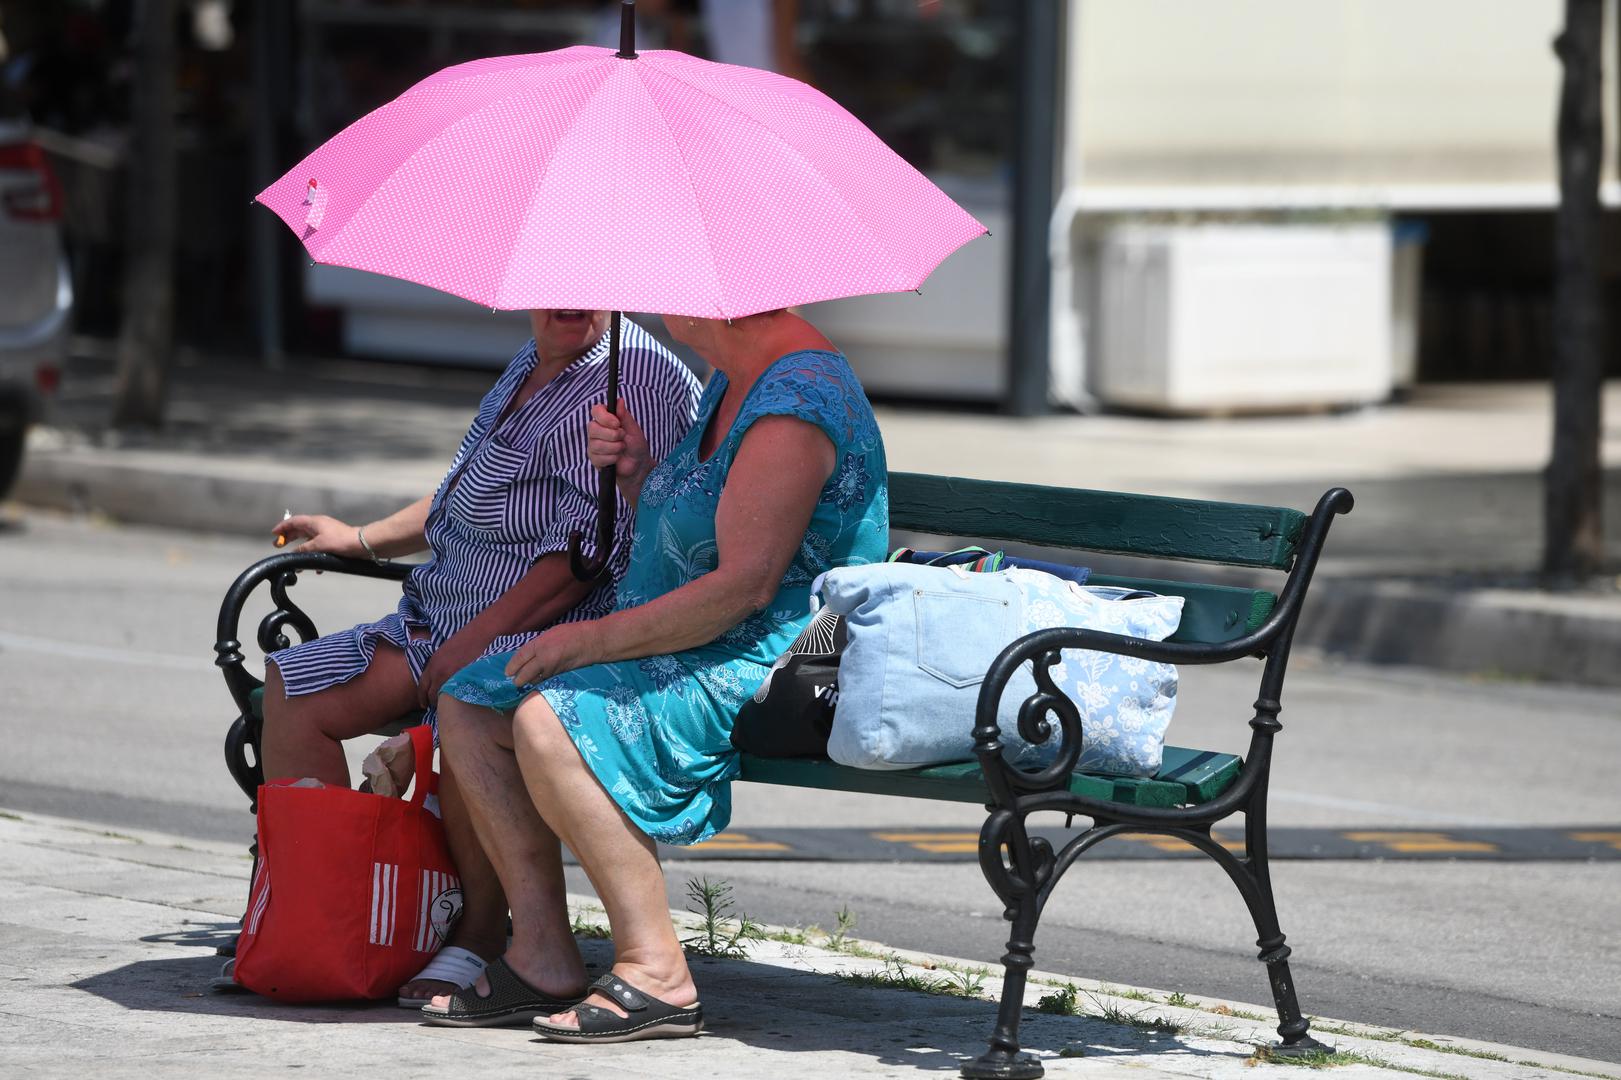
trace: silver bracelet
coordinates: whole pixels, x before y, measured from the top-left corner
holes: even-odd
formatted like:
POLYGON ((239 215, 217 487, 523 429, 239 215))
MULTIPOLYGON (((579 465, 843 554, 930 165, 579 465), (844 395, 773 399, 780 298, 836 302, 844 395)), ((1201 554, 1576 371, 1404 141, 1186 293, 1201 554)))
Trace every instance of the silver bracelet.
POLYGON ((374 563, 379 564, 387 563, 389 560, 381 558, 368 542, 364 536, 363 526, 357 526, 357 538, 359 542, 374 563))

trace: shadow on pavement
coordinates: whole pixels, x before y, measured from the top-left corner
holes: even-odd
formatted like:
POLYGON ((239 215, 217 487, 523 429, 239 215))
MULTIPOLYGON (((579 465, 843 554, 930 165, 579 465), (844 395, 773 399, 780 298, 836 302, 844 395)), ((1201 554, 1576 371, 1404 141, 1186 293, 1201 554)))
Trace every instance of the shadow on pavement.
MULTIPOLYGON (((963 1061, 982 1052, 995 1020, 995 1002, 852 984, 832 974, 746 960, 692 958, 692 968, 704 996, 708 1025, 704 1039, 742 1044, 727 1054, 726 1069, 741 1064, 731 1054, 756 1052, 865 1055, 879 1064, 933 1073, 954 1073, 963 1061)), ((70 984, 135 1012, 212 1015, 309 1024, 417 1024, 417 1017, 391 1003, 280 1004, 246 992, 213 992, 206 987, 219 970, 220 958, 209 955, 138 961, 70 984)), ((1095 1056, 1120 1059, 1167 1054, 1243 1059, 1248 1049, 1214 1050, 1190 1044, 1173 1033, 1106 1022, 1096 1017, 1051 1015, 1026 1009, 1022 1034, 1026 1049, 1043 1057, 1095 1056)), ((212 947, 231 927, 223 922, 218 927, 152 935, 141 940, 212 947)), ((580 944, 592 971, 606 970, 612 960, 612 943, 587 939, 580 944)), ((534 1039, 537 1053, 574 1056, 582 1050, 534 1039)), ((679 1040, 648 1045, 647 1053, 673 1052, 692 1044, 679 1040)), ((994 986, 998 974, 987 975, 987 988, 994 986)), ((825 1063, 807 1071, 827 1070, 825 1063)))

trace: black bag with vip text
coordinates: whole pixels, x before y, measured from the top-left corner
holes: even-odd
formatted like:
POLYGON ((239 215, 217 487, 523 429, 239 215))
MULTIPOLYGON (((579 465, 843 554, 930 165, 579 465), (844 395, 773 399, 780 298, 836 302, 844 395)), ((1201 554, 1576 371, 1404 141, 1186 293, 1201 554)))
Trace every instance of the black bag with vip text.
POLYGON ((744 705, 735 722, 731 740, 737 750, 763 757, 825 757, 838 696, 838 661, 848 639, 843 618, 826 609, 815 616, 805 630, 776 661, 764 682, 744 705))

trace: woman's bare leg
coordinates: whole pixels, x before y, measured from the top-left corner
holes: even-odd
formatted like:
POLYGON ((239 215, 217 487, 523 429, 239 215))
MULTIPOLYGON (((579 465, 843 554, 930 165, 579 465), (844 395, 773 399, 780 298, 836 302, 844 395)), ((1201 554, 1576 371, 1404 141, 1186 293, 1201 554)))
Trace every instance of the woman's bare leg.
MULTIPOLYGON (((580 992, 586 984, 585 967, 569 925, 559 839, 540 817, 524 784, 513 749, 511 720, 506 715, 441 695, 438 710, 442 754, 453 775, 482 849, 487 854, 513 913, 513 937, 503 956, 522 979, 544 992, 563 999, 580 992)), ((476 984, 478 993, 488 992, 482 975, 476 984)), ((434 998, 442 1006, 444 997, 434 998)))
MULTIPOLYGON (((579 859, 604 905, 611 926, 615 948, 614 972, 645 993, 679 1007, 699 1000, 668 910, 665 881, 652 839, 631 823, 588 768, 547 701, 539 694, 531 695, 515 712, 511 729, 517 762, 535 807, 579 859)), ((588 1000, 624 1015, 617 1003, 596 993, 588 1000)), ((553 1023, 570 1027, 577 1023, 572 1011, 552 1017, 553 1023)))
MULTIPOLYGON (((500 956, 506 949, 507 900, 495 870, 479 842, 469 812, 452 770, 442 762, 439 786, 439 801, 450 853, 461 881, 463 908, 446 945, 468 949, 488 962, 500 956)), ((444 980, 412 980, 400 988, 400 996, 415 999, 450 993, 460 987, 444 980)))
POLYGON ((260 745, 264 777, 268 779, 313 777, 332 786, 350 787, 349 771, 342 747, 343 740, 365 735, 417 709, 416 684, 402 649, 380 642, 366 671, 352 679, 315 693, 288 697, 278 669, 273 663, 267 665, 264 699, 264 722, 260 745))

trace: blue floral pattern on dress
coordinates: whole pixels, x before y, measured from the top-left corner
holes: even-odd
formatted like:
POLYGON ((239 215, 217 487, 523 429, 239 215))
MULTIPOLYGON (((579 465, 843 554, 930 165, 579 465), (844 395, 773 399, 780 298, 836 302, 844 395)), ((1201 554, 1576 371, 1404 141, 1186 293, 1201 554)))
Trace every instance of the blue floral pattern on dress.
POLYGON ((842 464, 829 482, 821 497, 821 501, 834 503, 843 512, 865 499, 870 474, 866 468, 866 458, 864 454, 846 453, 842 464))
POLYGON ((729 387, 725 374, 717 372, 704 392, 697 423, 644 481, 638 504, 630 568, 618 587, 618 610, 643 605, 715 569, 719 560, 715 521, 720 496, 739 446, 752 423, 767 415, 789 415, 818 426, 832 443, 837 464, 818 498, 808 529, 772 601, 709 644, 677 653, 602 664, 554 676, 536 686, 515 686, 503 673, 510 653, 469 665, 444 685, 445 694, 510 712, 536 690, 551 704, 590 770, 635 825, 659 843, 699 843, 727 826, 731 814, 730 785, 739 768, 729 737, 737 712, 810 619, 810 583, 831 567, 882 562, 888 543, 887 467, 881 437, 870 406, 844 356, 829 352, 803 350, 780 358, 748 389, 731 428, 708 459, 699 461, 698 446, 729 387))

